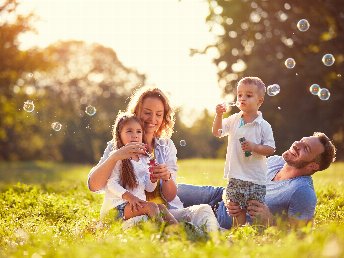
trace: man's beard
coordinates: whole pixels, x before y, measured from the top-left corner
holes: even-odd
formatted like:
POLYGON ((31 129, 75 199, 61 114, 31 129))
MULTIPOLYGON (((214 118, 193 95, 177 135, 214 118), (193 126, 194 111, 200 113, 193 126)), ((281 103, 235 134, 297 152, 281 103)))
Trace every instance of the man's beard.
POLYGON ((311 162, 299 161, 291 161, 287 162, 287 164, 298 169, 300 169, 305 167, 311 162))
MULTIPOLYGON (((300 161, 286 160, 286 163, 290 166, 294 167, 298 169, 304 168, 306 166, 312 162, 302 161, 300 161)), ((283 153, 282 156, 285 160, 285 155, 287 154, 283 153)), ((289 155, 291 155, 290 152, 289 155)))

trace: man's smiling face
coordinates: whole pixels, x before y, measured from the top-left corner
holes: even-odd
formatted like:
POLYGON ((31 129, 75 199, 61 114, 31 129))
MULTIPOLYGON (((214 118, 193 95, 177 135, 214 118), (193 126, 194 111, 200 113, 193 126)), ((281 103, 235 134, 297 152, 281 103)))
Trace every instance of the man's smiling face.
POLYGON ((290 148, 282 154, 282 156, 288 165, 298 168, 302 168, 306 166, 308 164, 312 162, 315 162, 316 158, 323 152, 324 152, 324 148, 317 136, 311 136, 309 137, 305 137, 303 138, 299 141, 294 142, 290 148))

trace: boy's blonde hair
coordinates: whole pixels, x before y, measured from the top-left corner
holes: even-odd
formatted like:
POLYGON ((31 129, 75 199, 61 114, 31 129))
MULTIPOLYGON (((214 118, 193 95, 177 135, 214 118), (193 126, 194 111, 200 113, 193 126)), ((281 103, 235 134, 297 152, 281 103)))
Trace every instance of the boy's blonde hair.
POLYGON ((258 77, 244 77, 238 82, 237 87, 240 85, 245 84, 252 84, 256 86, 257 86, 258 91, 261 96, 264 97, 266 91, 266 87, 263 81, 258 77))
POLYGON ((155 136, 158 137, 168 138, 172 135, 175 122, 175 113, 166 95, 159 89, 145 86, 139 89, 132 94, 130 101, 127 108, 127 112, 131 113, 138 117, 139 117, 142 111, 142 107, 143 101, 147 98, 155 98, 159 99, 163 103, 164 109, 163 119, 162 123, 160 127, 157 131, 155 136))

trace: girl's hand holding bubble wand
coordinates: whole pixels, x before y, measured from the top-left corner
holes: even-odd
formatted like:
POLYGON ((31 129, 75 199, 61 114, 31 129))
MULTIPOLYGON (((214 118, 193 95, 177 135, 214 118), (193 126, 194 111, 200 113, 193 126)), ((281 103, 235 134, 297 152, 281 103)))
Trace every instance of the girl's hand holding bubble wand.
POLYGON ((145 154, 149 157, 149 161, 148 166, 149 164, 149 170, 150 178, 151 182, 155 183, 157 180, 153 174, 153 167, 158 165, 158 164, 154 156, 154 151, 151 153, 147 151, 149 150, 145 150, 145 154))

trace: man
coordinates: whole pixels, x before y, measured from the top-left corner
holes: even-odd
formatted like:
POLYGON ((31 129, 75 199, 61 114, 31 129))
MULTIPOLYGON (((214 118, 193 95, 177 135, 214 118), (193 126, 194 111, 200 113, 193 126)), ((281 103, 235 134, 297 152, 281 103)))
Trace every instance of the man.
MULTIPOLYGON (((312 180, 311 175, 318 171, 321 171, 328 168, 335 159, 336 148, 325 134, 316 132, 312 136, 303 138, 299 141, 294 142, 291 147, 280 156, 273 156, 268 158, 268 168, 265 203, 261 203, 253 200, 249 202, 247 210, 248 215, 247 220, 256 219, 261 223, 268 225, 276 224, 278 218, 284 221, 288 221, 292 225, 303 225, 313 220, 316 203, 317 202, 312 180)), ((179 184, 177 194, 186 207, 192 205, 204 203, 211 205, 213 208, 221 227, 229 229, 232 225, 232 219, 227 212, 232 216, 236 216, 241 213, 246 211, 241 209, 236 203, 229 202, 226 207, 222 199, 223 187, 202 186, 198 186, 179 184)))

